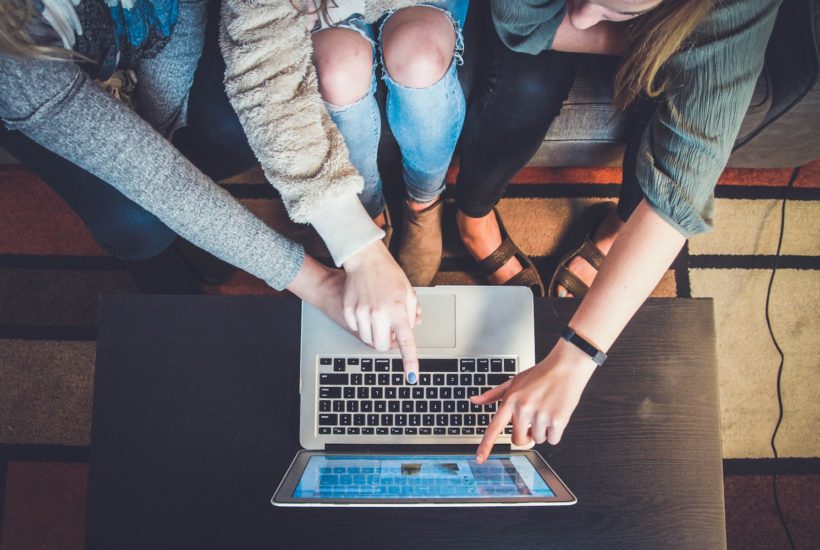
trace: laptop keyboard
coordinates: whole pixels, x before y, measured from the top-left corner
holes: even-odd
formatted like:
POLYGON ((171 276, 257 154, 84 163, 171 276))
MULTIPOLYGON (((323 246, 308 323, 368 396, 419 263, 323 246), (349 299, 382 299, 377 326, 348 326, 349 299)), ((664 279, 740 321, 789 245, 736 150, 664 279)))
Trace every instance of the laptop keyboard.
MULTIPOLYGON (((318 434, 326 435, 459 436, 483 435, 497 408, 496 403, 481 406, 470 403, 469 397, 480 394, 510 379, 517 371, 517 359, 508 357, 420 358, 419 382, 412 386, 405 381, 402 359, 355 357, 319 357, 318 434)), ((510 434, 512 428, 508 426, 504 432, 510 434)))

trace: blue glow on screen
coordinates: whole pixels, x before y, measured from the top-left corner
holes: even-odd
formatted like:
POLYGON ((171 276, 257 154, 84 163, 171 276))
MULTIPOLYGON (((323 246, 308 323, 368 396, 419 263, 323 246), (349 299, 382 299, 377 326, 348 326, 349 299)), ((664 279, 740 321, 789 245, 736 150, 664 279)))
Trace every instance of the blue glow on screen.
POLYGON ((433 498, 437 499, 551 497, 555 495, 538 472, 524 455, 493 455, 483 464, 476 463, 471 455, 442 455, 420 456, 407 455, 347 456, 343 455, 329 456, 316 455, 311 457, 293 494, 294 498, 359 499, 400 499, 433 498))

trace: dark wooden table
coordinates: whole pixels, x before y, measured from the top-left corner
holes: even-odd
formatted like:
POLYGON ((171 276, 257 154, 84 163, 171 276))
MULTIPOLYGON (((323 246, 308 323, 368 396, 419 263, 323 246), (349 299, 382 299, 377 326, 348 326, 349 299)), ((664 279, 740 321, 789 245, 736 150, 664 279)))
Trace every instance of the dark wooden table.
MULTIPOLYGON (((87 527, 88 547, 109 549, 324 548, 694 548, 713 549, 725 547, 725 533, 713 314, 711 300, 651 300, 642 308, 611 351, 609 362, 593 376, 560 446, 539 449, 577 495, 579 504, 565 508, 381 509, 274 508, 268 501, 298 449, 299 302, 290 298, 250 297, 120 297, 102 299, 95 381, 87 527)), ((564 299, 554 303, 558 317, 546 300, 536 301, 536 345, 540 356, 551 344, 577 304, 564 299)))

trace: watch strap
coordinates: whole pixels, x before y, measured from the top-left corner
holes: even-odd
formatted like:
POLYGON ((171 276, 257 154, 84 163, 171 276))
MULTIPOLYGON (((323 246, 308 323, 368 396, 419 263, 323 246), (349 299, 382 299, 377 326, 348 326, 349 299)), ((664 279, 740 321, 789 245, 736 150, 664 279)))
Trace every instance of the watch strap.
POLYGON ((598 366, 602 366, 607 359, 607 355, 577 333, 571 328, 568 326, 562 330, 561 335, 562 338, 575 346, 590 357, 598 366))

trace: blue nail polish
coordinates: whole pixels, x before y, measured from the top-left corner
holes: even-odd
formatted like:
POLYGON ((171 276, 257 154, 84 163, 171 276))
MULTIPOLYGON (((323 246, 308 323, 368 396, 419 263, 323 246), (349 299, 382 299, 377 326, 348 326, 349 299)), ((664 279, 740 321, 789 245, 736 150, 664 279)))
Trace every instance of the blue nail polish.
POLYGON ((407 379, 410 384, 416 384, 417 378, 416 373, 412 371, 407 375, 407 379))

